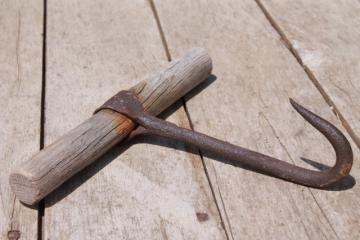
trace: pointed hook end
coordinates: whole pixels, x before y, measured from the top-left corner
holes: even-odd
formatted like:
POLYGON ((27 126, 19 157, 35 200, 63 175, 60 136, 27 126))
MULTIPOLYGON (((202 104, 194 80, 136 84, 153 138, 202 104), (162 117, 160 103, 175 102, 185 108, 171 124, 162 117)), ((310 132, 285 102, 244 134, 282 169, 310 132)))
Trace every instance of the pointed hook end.
POLYGON ((339 129, 337 129, 334 125, 310 111, 296 102, 291 98, 289 100, 291 104, 298 113, 307 121, 314 127, 322 133, 329 141, 332 145, 335 151, 336 155, 336 162, 334 166, 330 169, 324 172, 327 172, 319 183, 322 182, 319 186, 321 187, 325 187, 331 184, 340 180, 348 175, 351 169, 353 161, 353 156, 351 146, 349 142, 339 129))

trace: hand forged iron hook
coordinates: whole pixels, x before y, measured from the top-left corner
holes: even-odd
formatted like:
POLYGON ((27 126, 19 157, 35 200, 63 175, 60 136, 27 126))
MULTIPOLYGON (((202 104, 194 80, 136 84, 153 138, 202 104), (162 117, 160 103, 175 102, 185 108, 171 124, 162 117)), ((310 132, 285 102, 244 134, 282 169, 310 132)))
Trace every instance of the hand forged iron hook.
POLYGON ((342 133, 334 126, 330 123, 306 109, 290 98, 290 103, 301 116, 325 136, 334 148, 336 155, 336 162, 333 167, 323 171, 315 171, 296 166, 269 156, 217 139, 195 131, 179 127, 174 124, 150 115, 144 112, 141 102, 133 92, 129 91, 121 91, 102 105, 95 112, 105 109, 110 109, 125 115, 139 125, 137 129, 133 131, 130 137, 144 133, 154 134, 184 142, 219 155, 229 159, 238 161, 246 168, 268 175, 279 178, 298 184, 316 188, 325 188, 347 176, 351 170, 353 159, 352 149, 348 141, 342 133))

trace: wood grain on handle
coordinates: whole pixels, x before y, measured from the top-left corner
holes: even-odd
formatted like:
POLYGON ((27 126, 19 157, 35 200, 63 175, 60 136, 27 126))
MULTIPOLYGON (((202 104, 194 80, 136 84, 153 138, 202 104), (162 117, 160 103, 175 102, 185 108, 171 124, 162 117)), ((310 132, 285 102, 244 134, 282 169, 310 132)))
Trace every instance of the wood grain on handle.
MULTIPOLYGON (((113 146, 128 136, 135 126, 132 121, 120 114, 109 110, 102 110, 45 148, 29 160, 13 170, 10 176, 10 184, 13 191, 20 201, 32 206, 75 174, 97 159, 113 146)), ((195 48, 187 52, 183 58, 174 61, 164 70, 131 88, 131 89, 137 93, 146 111, 153 115, 157 115, 176 101, 208 77, 212 68, 212 62, 206 50, 199 48, 195 48)))

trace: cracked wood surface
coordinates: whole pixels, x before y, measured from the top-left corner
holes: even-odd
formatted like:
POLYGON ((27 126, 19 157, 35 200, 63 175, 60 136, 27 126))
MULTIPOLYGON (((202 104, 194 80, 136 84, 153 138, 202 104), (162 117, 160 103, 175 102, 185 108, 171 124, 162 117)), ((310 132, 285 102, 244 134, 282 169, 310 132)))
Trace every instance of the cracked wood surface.
POLYGON ((42 44, 43 18, 43 10, 41 1, 18 1, 2 0, 0 4, 0 104, 1 111, 0 124, 0 205, 0 239, 7 239, 8 235, 17 235, 16 231, 20 231, 21 239, 36 239, 37 233, 37 210, 29 208, 21 204, 15 197, 11 191, 8 181, 10 170, 13 166, 27 159, 40 149, 40 122, 41 100, 42 66, 42 44))
MULTIPOLYGON (((204 171, 201 159, 198 154, 187 153, 184 144, 151 138, 147 140, 156 145, 147 144, 145 139, 134 145, 127 144, 116 147, 106 155, 70 180, 45 199, 45 213, 43 225, 44 239, 207 239, 225 239, 225 233, 221 225, 219 214, 204 171)), ((89 117, 95 108, 121 89, 127 89, 137 83, 143 75, 158 69, 166 63, 166 57, 150 6, 146 1, 111 1, 105 4, 97 1, 90 1, 75 4, 71 1, 48 2, 47 55, 46 114, 45 135, 46 145, 50 143, 89 117)), ((171 108, 169 120, 184 127, 190 127, 184 110, 180 104, 171 108)))
MULTIPOLYGON (((208 48, 213 60, 213 74, 217 77, 206 89, 187 101, 188 111, 195 129, 221 139, 286 160, 304 167, 310 167, 300 157, 317 161, 327 165, 333 164, 335 157, 329 143, 290 108, 287 98, 292 97, 341 128, 341 124, 298 62, 284 45, 276 31, 254 1, 182 1, 168 0, 155 2, 170 54, 178 54, 190 46, 197 45, 208 48)), ((356 207, 359 197, 359 185, 345 191, 324 191, 299 186, 225 164, 220 161, 215 161, 213 156, 208 157, 205 152, 205 163, 230 239, 359 239, 358 221, 360 212, 356 207)), ((356 180, 359 176, 358 149, 354 147, 355 164, 351 174, 356 180)), ((343 188, 352 183, 350 177, 343 188)))

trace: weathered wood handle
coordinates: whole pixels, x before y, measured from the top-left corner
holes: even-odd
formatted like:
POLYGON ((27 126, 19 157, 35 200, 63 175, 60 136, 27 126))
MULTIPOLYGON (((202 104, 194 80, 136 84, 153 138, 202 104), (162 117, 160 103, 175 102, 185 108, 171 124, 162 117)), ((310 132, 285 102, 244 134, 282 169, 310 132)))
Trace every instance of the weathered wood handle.
MULTIPOLYGON (((43 198, 75 174, 97 159, 113 146, 128 136, 135 126, 132 121, 122 115, 111 110, 102 110, 91 117, 87 120, 35 155, 31 159, 17 167, 13 170, 10 176, 10 184, 13 191, 20 201, 30 205, 34 204, 43 198)), ((199 48, 193 48, 183 58, 173 61, 169 67, 152 77, 139 83, 131 89, 137 93, 144 107, 145 111, 156 116, 208 77, 211 72, 212 66, 211 59, 206 50, 199 48)))

